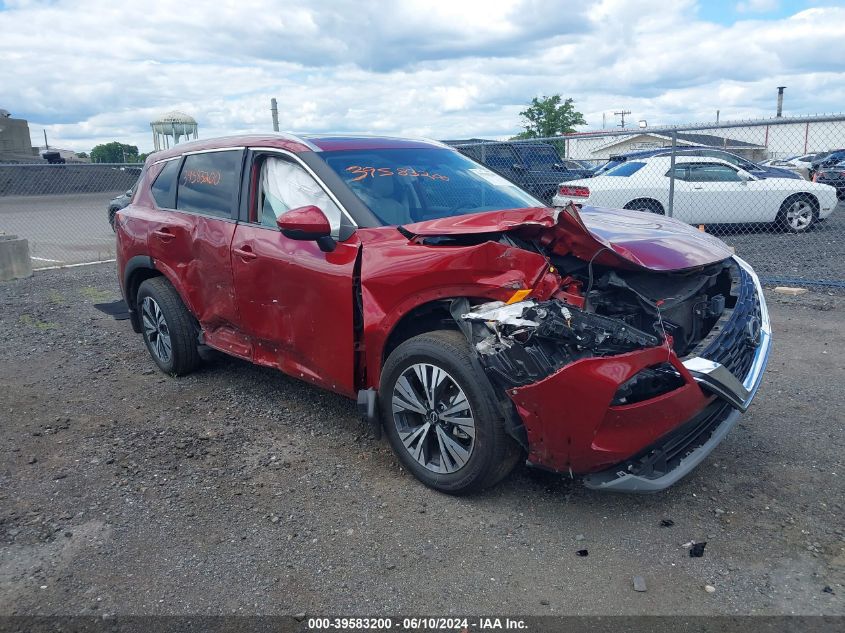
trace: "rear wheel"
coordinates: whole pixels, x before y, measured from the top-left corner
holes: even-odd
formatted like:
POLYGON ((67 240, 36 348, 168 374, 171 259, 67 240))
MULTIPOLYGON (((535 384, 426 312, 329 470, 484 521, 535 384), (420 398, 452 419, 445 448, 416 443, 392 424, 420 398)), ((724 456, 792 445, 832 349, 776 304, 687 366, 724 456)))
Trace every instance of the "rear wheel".
POLYGON ((664 215, 665 213, 662 205, 658 201, 651 199, 637 199, 626 204, 624 208, 630 210, 635 210, 653 213, 660 215, 664 215))
POLYGON ((382 417, 391 446, 405 467, 427 486, 452 494, 468 493, 494 485, 508 474, 519 459, 521 451, 512 438, 507 435, 499 405, 473 365, 468 343, 460 332, 441 330, 418 335, 404 342, 393 351, 384 366, 379 393, 382 417))
POLYGON ((778 217, 778 224, 785 230, 794 233, 802 233, 807 231, 815 224, 818 219, 818 204, 815 198, 807 194, 798 194, 787 199, 781 206, 778 217))
POLYGON ((154 361, 163 372, 176 376, 188 374, 198 366, 200 361, 197 342, 198 327, 194 318, 187 309, 173 286, 163 277, 155 277, 145 281, 140 285, 137 296, 137 306, 140 316, 144 341, 154 361))

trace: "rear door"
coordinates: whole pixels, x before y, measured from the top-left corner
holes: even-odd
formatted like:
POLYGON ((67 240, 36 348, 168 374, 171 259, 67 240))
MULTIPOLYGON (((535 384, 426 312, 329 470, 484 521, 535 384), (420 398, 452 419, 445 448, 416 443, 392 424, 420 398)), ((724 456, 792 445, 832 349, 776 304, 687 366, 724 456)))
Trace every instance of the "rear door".
MULTIPOLYGON (((166 198, 162 198, 169 208, 163 208, 149 234, 148 247, 157 267, 166 273, 201 324, 208 343, 214 347, 241 357, 249 357, 250 348, 238 330, 237 304, 234 295, 230 248, 236 225, 239 188, 243 155, 242 149, 200 151, 186 154, 178 167, 178 174, 166 198)), ((171 174, 177 174, 176 167, 168 167, 171 174)))
POLYGON ((250 170, 244 188, 250 190, 242 214, 245 220, 238 225, 232 245, 232 263, 241 327, 253 347, 253 362, 278 368, 288 374, 350 396, 355 396, 354 276, 359 243, 355 233, 336 245, 332 252, 323 252, 314 241, 292 240, 280 232, 275 220, 291 209, 311 204, 319 207, 328 218, 335 238, 339 238, 342 212, 338 202, 306 166, 288 151, 250 151, 250 170))

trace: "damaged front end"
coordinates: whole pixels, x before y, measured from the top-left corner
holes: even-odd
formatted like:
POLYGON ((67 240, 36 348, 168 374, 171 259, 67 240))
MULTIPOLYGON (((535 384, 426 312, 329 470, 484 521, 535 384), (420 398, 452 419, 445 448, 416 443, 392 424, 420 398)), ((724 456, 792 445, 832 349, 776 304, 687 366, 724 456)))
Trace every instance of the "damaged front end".
POLYGON ((585 484, 597 488, 632 491, 652 491, 665 488, 686 474, 714 448, 749 404, 761 380, 771 342, 768 316, 760 282, 752 269, 715 238, 672 219, 632 211, 567 207, 556 214, 546 209, 528 209, 444 219, 405 226, 401 233, 423 248, 469 249, 480 243, 495 244, 515 260, 520 252, 539 266, 530 287, 511 286, 499 294, 479 293, 476 302, 463 298, 452 302, 451 313, 474 349, 477 362, 502 400, 507 431, 527 449, 529 463, 559 472, 585 475, 585 484))
POLYGON ((507 396, 522 425, 531 464, 562 472, 585 474, 588 486, 621 490, 660 490, 677 480, 708 454, 748 405, 768 354, 768 319, 757 279, 745 264, 730 259, 689 271, 665 272, 620 269, 557 258, 555 265, 562 275, 562 288, 546 299, 529 299, 509 304, 499 301, 470 306, 460 316, 480 364, 493 385, 507 396))

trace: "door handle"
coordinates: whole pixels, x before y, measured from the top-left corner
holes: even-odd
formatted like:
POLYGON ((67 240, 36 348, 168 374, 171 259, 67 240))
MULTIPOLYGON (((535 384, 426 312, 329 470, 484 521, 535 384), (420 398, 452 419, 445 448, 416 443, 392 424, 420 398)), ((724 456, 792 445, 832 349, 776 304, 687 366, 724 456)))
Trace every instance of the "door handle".
POLYGON ((233 249, 233 252, 244 260, 247 261, 256 259, 257 255, 253 251, 251 247, 246 245, 241 248, 237 248, 233 249))
POLYGON ((166 242, 171 240, 175 237, 173 233, 171 233, 169 228, 165 227, 160 229, 154 230, 152 233, 161 240, 166 242))
POLYGON ((694 186, 693 189, 700 190, 704 188, 701 186, 694 186))

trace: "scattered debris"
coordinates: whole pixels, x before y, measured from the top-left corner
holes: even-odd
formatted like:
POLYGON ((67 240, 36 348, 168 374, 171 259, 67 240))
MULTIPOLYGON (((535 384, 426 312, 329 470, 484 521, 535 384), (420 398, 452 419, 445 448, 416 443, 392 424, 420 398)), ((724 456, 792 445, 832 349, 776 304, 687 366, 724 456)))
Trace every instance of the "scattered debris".
POLYGON ((633 576, 633 587, 634 591, 641 592, 646 592, 647 588, 645 579, 641 576, 633 576))
POLYGON ((703 557, 704 552, 706 544, 706 542, 699 543, 693 543, 689 551, 689 556, 691 557, 698 558, 703 557))
POLYGON ((830 594, 835 595, 835 593, 832 588, 828 585, 827 585, 823 588, 823 592, 830 594))
POLYGON ((714 586, 710 585, 706 585, 705 584, 704 589, 707 593, 713 593, 717 590, 716 589, 714 586))
POLYGON ((588 556, 589 553, 587 549, 581 549, 576 552, 577 555, 581 557, 584 557, 588 556))
POLYGON ((585 540, 585 536, 583 534, 579 534, 575 536, 575 540, 577 541, 581 541, 585 540))
POLYGON ((546 599, 541 599, 540 602, 541 605, 548 605, 550 604, 548 600, 546 599))
POLYGON ((808 292, 808 290, 804 288, 782 286, 774 287, 774 292, 781 294, 793 296, 800 295, 808 292))
POLYGON ((306 613, 302 612, 298 613, 293 616, 296 621, 301 622, 306 619, 306 613))
POLYGON ((660 527, 671 527, 675 525, 674 521, 671 519, 664 519, 660 521, 660 527))

